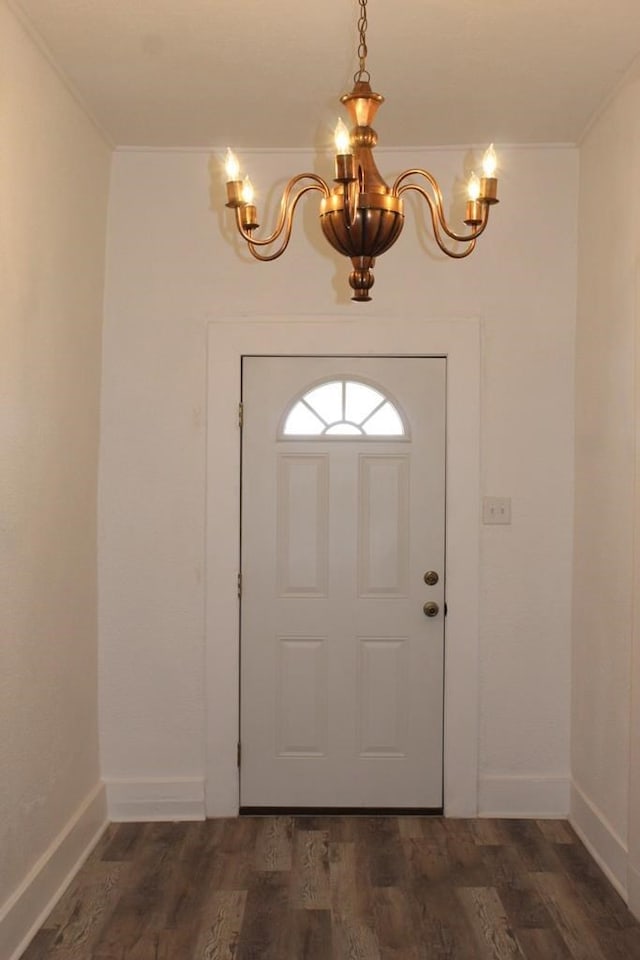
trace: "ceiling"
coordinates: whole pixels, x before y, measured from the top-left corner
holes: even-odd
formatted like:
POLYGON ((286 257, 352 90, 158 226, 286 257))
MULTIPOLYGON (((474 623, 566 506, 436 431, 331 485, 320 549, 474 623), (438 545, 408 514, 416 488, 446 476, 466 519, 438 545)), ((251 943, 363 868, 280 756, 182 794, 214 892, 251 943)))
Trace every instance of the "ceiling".
MULTIPOLYGON (((356 61, 358 0, 31 0, 10 0, 30 22, 87 107, 115 144, 172 147, 235 145, 241 147, 322 146, 341 111, 337 98, 351 87, 356 61)), ((368 0, 368 62, 373 88, 388 100, 376 119, 381 145, 479 144, 492 140, 503 143, 577 142, 591 117, 640 52, 640 2, 634 0, 424 0, 368 0)))

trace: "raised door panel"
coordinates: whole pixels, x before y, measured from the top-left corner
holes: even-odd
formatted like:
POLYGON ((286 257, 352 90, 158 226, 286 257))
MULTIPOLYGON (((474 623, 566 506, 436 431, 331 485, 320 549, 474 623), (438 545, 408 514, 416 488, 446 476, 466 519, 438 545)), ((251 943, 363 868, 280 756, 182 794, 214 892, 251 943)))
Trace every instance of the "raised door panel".
POLYGON ((359 470, 358 581, 360 597, 396 598, 406 596, 408 592, 409 552, 409 456, 381 455, 372 456, 362 455, 359 459, 359 470))
POLYGON ((276 547, 278 595, 282 597, 323 597, 327 595, 328 575, 329 472, 329 460, 326 454, 316 455, 279 455, 277 466, 277 539, 276 547))

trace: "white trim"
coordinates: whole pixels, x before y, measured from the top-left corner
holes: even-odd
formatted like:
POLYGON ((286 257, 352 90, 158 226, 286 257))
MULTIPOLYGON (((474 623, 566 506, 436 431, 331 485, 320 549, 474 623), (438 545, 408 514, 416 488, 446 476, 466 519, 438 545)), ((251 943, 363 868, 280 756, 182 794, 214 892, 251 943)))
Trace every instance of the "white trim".
MULTIPOLYGON (((202 154, 206 154, 223 159, 227 148, 226 144, 210 144, 167 146, 148 144, 120 144, 115 146, 115 152, 120 153, 202 154)), ((443 153, 476 151, 485 152, 487 141, 483 143, 470 144, 466 142, 462 144, 376 145, 376 155, 412 155, 428 153, 443 153)), ((311 143, 307 146, 249 146, 238 148, 238 153, 244 156, 263 156, 298 155, 308 157, 310 153, 328 157, 334 156, 335 148, 330 146, 321 151, 311 143)), ((553 141, 524 143, 499 142, 495 144, 500 151, 523 151, 576 150, 576 143, 571 141, 553 141)))
POLYGON ((205 820, 204 789, 204 780, 200 778, 135 779, 117 779, 113 778, 105 780, 107 793, 107 807, 110 820, 116 822, 164 821, 183 820, 205 820))
POLYGON ((628 867, 628 851, 626 845, 601 811, 588 797, 576 782, 571 782, 571 807, 569 820, 581 840, 616 889, 625 900, 627 899, 628 867))
POLYGON ((0 909, 0 956, 13 960, 18 960, 28 945, 95 846, 107 825, 104 784, 98 783, 32 868, 18 888, 0 909))
POLYGON ((237 758, 239 666, 237 576, 239 565, 239 495, 240 471, 237 411, 240 398, 240 367, 242 355, 434 355, 447 356, 447 591, 448 615, 446 629, 445 684, 444 809, 448 816, 473 816, 477 813, 479 554, 480 322, 476 319, 423 321, 354 317, 353 313, 328 317, 233 319, 210 322, 208 342, 206 652, 207 756, 206 810, 208 816, 237 816, 239 805, 237 758))
POLYGON ((525 775, 481 775, 479 783, 479 815, 483 817, 550 818, 566 818, 569 812, 569 798, 570 794, 568 777, 535 776, 525 775))

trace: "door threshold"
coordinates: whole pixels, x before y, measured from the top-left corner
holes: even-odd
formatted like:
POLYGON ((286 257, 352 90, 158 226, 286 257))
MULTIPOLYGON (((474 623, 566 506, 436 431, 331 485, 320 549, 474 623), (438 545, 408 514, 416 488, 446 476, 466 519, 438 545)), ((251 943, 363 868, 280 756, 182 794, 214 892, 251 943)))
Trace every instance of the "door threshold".
POLYGON ((300 807, 286 806, 241 806, 239 812, 240 816, 381 816, 443 816, 443 807, 320 807, 304 806, 300 807))

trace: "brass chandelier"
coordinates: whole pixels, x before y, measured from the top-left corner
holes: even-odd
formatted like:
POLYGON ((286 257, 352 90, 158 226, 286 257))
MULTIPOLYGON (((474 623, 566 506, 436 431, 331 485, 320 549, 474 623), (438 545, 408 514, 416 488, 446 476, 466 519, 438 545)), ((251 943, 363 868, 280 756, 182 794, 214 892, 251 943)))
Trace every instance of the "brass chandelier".
POLYGON ((260 261, 268 262, 281 256, 289 244, 295 210, 300 199, 311 190, 321 192, 320 221, 324 235, 334 249, 351 259, 352 265, 349 281, 354 301, 369 301, 374 279, 372 271, 377 257, 388 250, 400 235, 404 222, 403 193, 413 190, 424 199, 429 209, 434 237, 440 249, 449 257, 460 259, 470 255, 487 225, 491 205, 498 203, 496 170, 497 162, 493 145, 484 153, 482 178, 472 173, 468 181, 465 223, 470 229, 462 235, 449 228, 444 212, 442 192, 435 177, 425 169, 413 168, 400 173, 390 188, 378 170, 372 153, 379 137, 370 125, 384 97, 372 91, 366 63, 367 0, 359 0, 360 12, 358 23, 359 43, 357 52, 359 67, 354 76, 354 89, 341 97, 353 125, 350 133, 341 119, 335 130, 335 185, 332 189, 323 178, 313 173, 298 174, 288 181, 281 199, 278 219, 273 234, 263 238, 255 236, 259 226, 253 188, 249 177, 241 178, 238 161, 231 150, 226 150, 227 206, 235 210, 237 227, 251 254, 260 261), (279 246, 272 252, 261 252, 262 248, 271 247, 279 241, 279 246), (411 178, 422 178, 428 188, 411 178))

